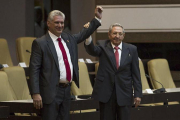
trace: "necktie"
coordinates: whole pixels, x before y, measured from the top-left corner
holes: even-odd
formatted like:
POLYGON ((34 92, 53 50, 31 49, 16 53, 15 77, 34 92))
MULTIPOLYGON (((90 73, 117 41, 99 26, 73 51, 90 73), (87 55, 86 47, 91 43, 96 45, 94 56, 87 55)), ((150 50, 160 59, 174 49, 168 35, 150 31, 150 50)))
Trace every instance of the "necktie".
POLYGON ((119 67, 119 52, 118 51, 119 47, 115 46, 114 48, 116 51, 115 52, 116 64, 117 70, 119 67))
POLYGON ((70 83, 71 77, 71 72, 70 67, 67 56, 66 52, 63 45, 61 41, 61 38, 56 39, 58 40, 59 46, 62 53, 65 66, 66 70, 66 78, 70 83))

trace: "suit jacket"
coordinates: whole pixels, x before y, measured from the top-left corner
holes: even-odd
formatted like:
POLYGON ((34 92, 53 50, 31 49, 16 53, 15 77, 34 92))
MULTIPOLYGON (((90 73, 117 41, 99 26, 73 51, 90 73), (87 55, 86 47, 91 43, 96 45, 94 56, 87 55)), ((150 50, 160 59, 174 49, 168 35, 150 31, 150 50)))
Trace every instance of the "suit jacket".
POLYGON ((133 87, 134 89, 134 97, 142 97, 142 90, 140 74, 139 67, 138 57, 137 48, 133 45, 125 43, 122 42, 122 51, 120 65, 119 69, 116 68, 116 62, 115 57, 114 50, 112 47, 110 40, 100 40, 97 42, 97 46, 94 46, 93 42, 92 41, 90 45, 85 45, 86 50, 90 55, 99 57, 99 66, 95 83, 92 95, 92 97, 104 103, 108 102, 111 96, 113 89, 115 89, 116 90, 117 102, 119 106, 132 105, 133 91, 133 87))
MULTIPOLYGON (((30 93, 33 94, 40 93, 43 103, 49 104, 53 101, 56 95, 56 90, 58 86, 59 82, 60 74, 58 59, 54 44, 48 33, 47 34, 33 41, 32 47, 32 51, 30 61, 30 93)), ((60 35, 66 43, 69 50, 73 67, 73 79, 77 85, 78 87, 79 85, 79 80, 78 65, 78 61, 77 44, 81 42, 90 36, 100 25, 99 21, 97 19, 93 19, 90 24, 89 28, 83 28, 83 30, 77 34, 72 35, 64 32, 60 35)))

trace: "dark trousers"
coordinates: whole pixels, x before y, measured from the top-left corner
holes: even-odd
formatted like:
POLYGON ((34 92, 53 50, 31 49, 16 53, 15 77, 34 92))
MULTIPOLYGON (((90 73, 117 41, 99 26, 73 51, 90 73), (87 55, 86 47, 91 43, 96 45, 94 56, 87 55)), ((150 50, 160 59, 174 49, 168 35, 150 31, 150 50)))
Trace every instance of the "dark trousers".
POLYGON ((120 106, 117 104, 117 100, 115 86, 112 94, 112 95, 110 99, 107 103, 104 103, 100 102, 100 120, 130 120, 130 118, 131 106, 120 106))
POLYGON ((70 96, 71 98, 70 91, 70 86, 68 86, 64 88, 59 86, 57 89, 58 89, 57 92, 56 96, 54 100, 51 104, 43 104, 42 113, 42 120, 69 120, 70 104, 70 96))

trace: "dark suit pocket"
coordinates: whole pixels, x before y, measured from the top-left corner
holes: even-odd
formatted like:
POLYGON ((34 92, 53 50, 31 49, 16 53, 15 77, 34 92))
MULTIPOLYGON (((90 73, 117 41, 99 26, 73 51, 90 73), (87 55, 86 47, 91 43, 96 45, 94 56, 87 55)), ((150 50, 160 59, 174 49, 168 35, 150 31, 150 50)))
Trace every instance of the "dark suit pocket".
POLYGON ((103 81, 104 81, 104 76, 98 76, 97 75, 96 80, 103 81))

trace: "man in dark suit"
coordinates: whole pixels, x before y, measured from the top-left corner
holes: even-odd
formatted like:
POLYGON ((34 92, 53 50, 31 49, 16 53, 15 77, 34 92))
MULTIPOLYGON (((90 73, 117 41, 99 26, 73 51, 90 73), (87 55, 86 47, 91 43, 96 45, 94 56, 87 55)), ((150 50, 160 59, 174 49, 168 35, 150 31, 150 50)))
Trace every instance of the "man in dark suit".
POLYGON ((91 21, 91 25, 88 29, 84 29, 77 34, 72 35, 64 32, 63 33, 65 16, 61 11, 55 10, 49 13, 47 24, 49 30, 48 30, 47 34, 33 41, 32 47, 32 51, 30 61, 30 90, 33 100, 34 106, 38 109, 42 108, 42 119, 45 120, 69 120, 70 102, 70 86, 73 79, 78 87, 79 85, 78 60, 77 44, 81 42, 91 35, 100 25, 100 20, 102 16, 102 8, 98 5, 95 10, 95 18, 91 21))
MULTIPOLYGON (((110 26, 108 34, 109 40, 100 40, 98 41, 96 46, 95 47, 93 43, 91 37, 90 37, 86 40, 85 45, 86 50, 90 55, 99 57, 99 66, 95 83, 92 95, 92 97, 100 101, 100 116, 101 120, 130 120, 130 114, 133 97, 133 88, 134 90, 134 101, 136 108, 140 103, 142 95, 142 90, 139 66, 137 48, 133 45, 122 42, 125 36, 125 33, 123 28, 120 24, 116 23, 114 24, 110 26)), ((86 28, 88 25, 87 23, 87 26, 85 25, 86 28)))

